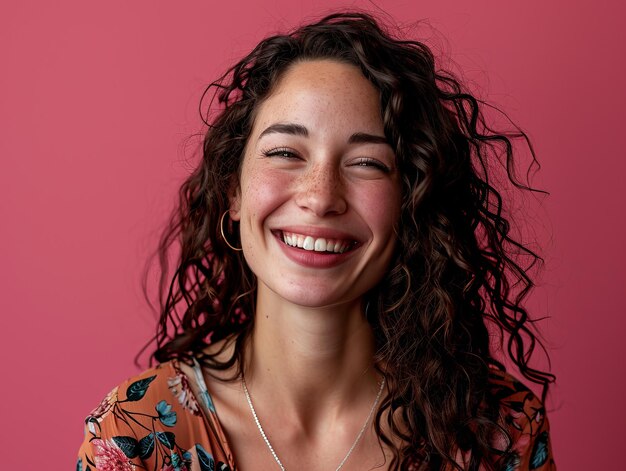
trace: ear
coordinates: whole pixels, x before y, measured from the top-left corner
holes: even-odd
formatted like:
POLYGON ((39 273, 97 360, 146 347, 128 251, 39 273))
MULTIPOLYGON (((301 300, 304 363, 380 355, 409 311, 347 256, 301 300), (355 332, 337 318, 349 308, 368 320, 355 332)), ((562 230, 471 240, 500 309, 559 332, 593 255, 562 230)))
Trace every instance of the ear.
POLYGON ((240 221, 241 196, 241 192, 239 184, 236 180, 235 182, 231 183, 228 193, 229 205, 229 216, 232 221, 240 221))

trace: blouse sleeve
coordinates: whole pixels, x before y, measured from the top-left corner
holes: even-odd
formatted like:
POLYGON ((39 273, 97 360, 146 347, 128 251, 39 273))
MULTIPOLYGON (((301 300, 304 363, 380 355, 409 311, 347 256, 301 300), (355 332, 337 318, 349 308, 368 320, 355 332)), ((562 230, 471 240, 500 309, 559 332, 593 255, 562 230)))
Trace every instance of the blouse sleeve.
POLYGON ((85 420, 84 438, 78 454, 77 471, 134 471, 138 469, 167 470, 199 469, 203 471, 213 469, 229 469, 218 449, 217 442, 208 432, 199 407, 185 377, 174 362, 166 362, 127 380, 111 391, 85 420))
POLYGON ((507 471, 555 471, 556 467, 552 452, 549 422, 546 416, 545 407, 536 395, 520 382, 508 374, 504 374, 494 382, 496 392, 501 398, 501 414, 504 425, 511 439, 512 451, 507 457, 503 468, 507 471))
POLYGON ((77 470, 132 470, 137 465, 143 467, 139 454, 136 449, 138 444, 137 434, 133 429, 127 418, 125 423, 122 411, 117 398, 118 388, 116 387, 104 398, 100 404, 85 420, 84 437, 78 453, 77 470))
POLYGON ((191 462, 191 454, 185 446, 186 438, 183 432, 187 429, 185 418, 168 386, 168 373, 167 368, 154 368, 124 382, 109 393, 100 404, 85 420, 85 429, 83 442, 79 450, 77 469, 107 471, 133 471, 141 469, 181 468, 191 462))

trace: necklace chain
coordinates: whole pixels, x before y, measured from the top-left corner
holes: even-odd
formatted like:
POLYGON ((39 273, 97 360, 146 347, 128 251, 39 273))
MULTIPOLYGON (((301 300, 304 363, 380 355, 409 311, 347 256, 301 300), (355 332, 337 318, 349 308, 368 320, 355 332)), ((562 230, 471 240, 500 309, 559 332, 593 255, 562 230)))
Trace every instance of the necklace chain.
MULTIPOLYGON (((285 471, 285 469, 262 427, 255 410, 245 381, 245 377, 242 374, 242 383, 244 392, 250 409, 258 429, 273 457, 282 471, 285 471)), ((380 399, 385 383, 385 378, 383 378, 380 385, 378 393, 366 419, 355 440, 346 455, 336 469, 338 471, 342 468, 357 445, 362 437, 365 430, 369 422, 380 399)))

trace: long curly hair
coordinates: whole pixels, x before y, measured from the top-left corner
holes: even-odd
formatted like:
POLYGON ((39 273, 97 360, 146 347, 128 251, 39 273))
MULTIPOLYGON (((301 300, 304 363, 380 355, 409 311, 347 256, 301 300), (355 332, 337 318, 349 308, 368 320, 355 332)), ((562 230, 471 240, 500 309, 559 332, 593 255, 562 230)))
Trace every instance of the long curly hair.
MULTIPOLYGON (((541 345, 522 302, 534 285, 528 270, 543 258, 512 237, 510 221, 504 215, 504 200, 494 185, 493 168, 500 162, 510 183, 521 190, 538 191, 516 178, 512 141, 521 138, 532 155, 531 165, 539 165, 525 133, 515 126, 513 132, 496 132, 485 122, 484 103, 466 91, 453 74, 437 69, 432 51, 423 43, 396 37, 371 16, 360 13, 334 13, 315 23, 264 40, 206 89, 199 107, 207 128, 203 141, 201 161, 180 189, 179 202, 161 239, 157 253, 160 265, 159 300, 160 316, 153 359, 162 362, 176 357, 188 361, 193 354, 209 371, 233 368, 241 375, 244 345, 254 323, 256 280, 241 255, 227 246, 220 232, 222 214, 229 209, 228 195, 237 184, 245 147, 258 106, 272 93, 273 87, 288 68, 299 61, 329 59, 355 65, 378 90, 385 134, 394 149, 401 178, 402 200, 397 247, 388 272, 374 289, 366 294, 367 317, 376 338, 375 363, 387 379, 389 393, 378 408, 374 424, 381 441, 395 450, 390 469, 406 469, 417 455, 432 469, 461 468, 453 456, 459 449, 471 451, 469 469, 498 468, 511 450, 493 450, 495 434, 510 439, 498 420, 498 401, 488 391, 489 372, 505 368, 491 353, 489 323, 493 326, 513 363, 526 379, 541 386, 544 398, 554 375, 529 366, 531 354, 541 345), (235 334, 234 354, 225 362, 203 352, 209 344, 235 334), (383 430, 383 420, 404 445, 398 448, 383 430), (175 257, 175 273, 169 269, 175 257), (524 267, 521 260, 532 260, 524 267)), ((238 230, 231 224, 225 227, 230 244, 238 244, 238 230)))

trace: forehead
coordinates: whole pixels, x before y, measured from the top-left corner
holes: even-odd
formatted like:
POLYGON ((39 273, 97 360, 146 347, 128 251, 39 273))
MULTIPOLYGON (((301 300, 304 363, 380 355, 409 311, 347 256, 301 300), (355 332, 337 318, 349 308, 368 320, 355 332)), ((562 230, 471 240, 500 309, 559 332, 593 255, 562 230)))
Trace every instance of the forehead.
POLYGON ((357 66, 336 60, 330 59, 312 59, 298 61, 290 65, 281 75, 274 87, 273 94, 299 86, 304 86, 308 85, 316 88, 340 91, 346 90, 357 86, 369 88, 374 92, 376 91, 373 85, 366 79, 357 66), (354 82, 345 82, 349 80, 354 82))
POLYGON ((366 78, 356 66, 332 60, 323 59, 302 61, 291 65, 281 76, 266 99, 262 102, 256 111, 255 128, 268 125, 278 121, 290 121, 295 122, 306 120, 310 126, 324 125, 361 127, 360 131, 382 131, 382 122, 379 93, 375 86, 366 78))

